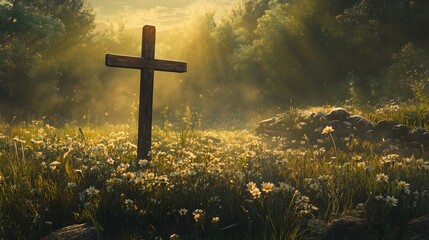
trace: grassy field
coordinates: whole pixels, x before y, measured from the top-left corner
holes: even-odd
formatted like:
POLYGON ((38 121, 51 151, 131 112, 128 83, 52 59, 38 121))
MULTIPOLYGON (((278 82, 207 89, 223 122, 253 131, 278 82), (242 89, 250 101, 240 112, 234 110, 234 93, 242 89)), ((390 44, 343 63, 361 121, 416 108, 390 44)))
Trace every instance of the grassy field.
MULTIPOLYGON (((0 239, 37 239, 55 229, 76 223, 88 222, 96 228, 100 239, 319 239, 326 226, 336 219, 353 216, 365 220, 376 239, 401 239, 408 221, 429 213, 429 163, 425 149, 410 150, 406 147, 380 142, 369 142, 356 138, 336 139, 326 128, 323 140, 312 142, 302 135, 291 138, 268 138, 255 136, 253 130, 242 131, 198 130, 190 119, 185 116, 180 125, 168 123, 154 129, 152 161, 136 160, 136 128, 129 125, 106 125, 102 127, 81 127, 70 125, 57 128, 40 121, 15 125, 0 124, 0 239)), ((385 118, 401 120, 405 114, 398 109, 377 113, 385 118)), ((378 115, 367 114, 372 120, 378 115)))

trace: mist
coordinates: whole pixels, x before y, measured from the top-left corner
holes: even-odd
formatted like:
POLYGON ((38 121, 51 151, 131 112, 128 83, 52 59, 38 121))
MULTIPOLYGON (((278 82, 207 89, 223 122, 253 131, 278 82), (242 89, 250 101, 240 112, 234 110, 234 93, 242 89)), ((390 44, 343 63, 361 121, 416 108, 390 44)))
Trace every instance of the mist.
MULTIPOLYGON (((355 0, 338 3, 331 1, 243 0, 227 12, 223 18, 217 21, 216 13, 208 11, 195 13, 191 21, 173 29, 157 32, 155 58, 188 62, 188 72, 184 74, 155 72, 154 115, 158 119, 167 108, 171 111, 180 111, 190 106, 209 122, 236 120, 254 121, 292 107, 351 102, 357 104, 377 103, 391 99, 406 101, 420 96, 429 80, 428 66, 429 32, 425 25, 429 20, 429 3, 415 0, 412 4, 397 0, 384 5, 378 1, 363 1, 355 0)), ((111 68, 104 66, 105 53, 140 56, 142 28, 127 28, 127 23, 120 19, 114 20, 108 26, 96 27, 94 20, 94 11, 82 1, 66 2, 65 7, 53 6, 51 10, 35 4, 21 5, 7 1, 1 4, 0 87, 1 96, 0 117, 7 121, 16 116, 22 120, 47 116, 58 121, 74 121, 95 124, 126 122, 135 120, 139 97, 140 71, 127 69, 111 68), (38 30, 41 25, 45 31, 38 30)))

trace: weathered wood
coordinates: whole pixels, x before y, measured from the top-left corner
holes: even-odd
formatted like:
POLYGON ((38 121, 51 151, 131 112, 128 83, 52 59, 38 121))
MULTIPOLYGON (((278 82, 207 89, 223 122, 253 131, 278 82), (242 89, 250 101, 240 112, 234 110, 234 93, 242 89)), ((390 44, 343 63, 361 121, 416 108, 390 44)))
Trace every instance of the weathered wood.
POLYGON ((111 54, 106 54, 106 66, 112 67, 116 67, 136 69, 150 69, 154 70, 159 71, 173 72, 182 73, 187 71, 187 63, 183 62, 179 62, 166 60, 151 59, 151 60, 138 57, 128 56, 123 56, 111 54))
POLYGON ((141 72, 139 116, 139 120, 137 148, 137 160, 144 159, 151 160, 150 152, 151 148, 152 113, 153 105, 154 70, 160 71, 177 72, 181 73, 187 71, 187 63, 164 60, 159 60, 154 58, 155 52, 155 47, 156 29, 152 26, 143 26, 142 49, 141 57, 126 56, 122 56, 110 54, 106 54, 105 62, 106 66, 136 69, 140 69, 141 72))
MULTIPOLYGON (((141 72, 140 95, 139 123, 138 136, 138 159, 151 159, 151 153, 150 155, 151 145, 152 118, 153 100, 154 76, 154 70, 150 69, 143 68, 141 72)), ((151 26, 144 26, 143 30, 141 55, 143 59, 153 60, 155 53, 155 44, 156 34, 155 27, 151 26)))

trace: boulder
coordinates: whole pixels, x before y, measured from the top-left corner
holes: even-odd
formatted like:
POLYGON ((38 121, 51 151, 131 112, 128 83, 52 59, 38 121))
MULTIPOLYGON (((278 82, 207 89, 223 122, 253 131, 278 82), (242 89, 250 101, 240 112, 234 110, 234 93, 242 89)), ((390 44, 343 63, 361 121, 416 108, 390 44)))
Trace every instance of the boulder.
POLYGON ((338 132, 341 137, 347 137, 351 135, 352 133, 353 135, 354 128, 353 124, 349 123, 351 122, 343 121, 341 124, 341 126, 338 132))
POLYGON ((405 229, 404 240, 428 239, 429 239, 429 215, 425 216, 421 217, 411 220, 407 225, 405 229))
POLYGON ((364 220, 360 218, 354 217, 346 217, 339 219, 335 220, 330 224, 327 227, 321 239, 324 240, 341 240, 345 239, 350 240, 367 240, 376 239, 370 230, 368 223, 364 220))
POLYGON ((429 133, 427 130, 424 134, 423 132, 422 139, 423 137, 423 142, 429 142, 429 133))
POLYGON ((403 124, 400 124, 393 126, 392 129, 391 128, 393 136, 392 137, 396 138, 400 138, 406 136, 411 129, 407 126, 403 124))
POLYGON ((346 120, 346 118, 350 116, 350 114, 346 109, 342 108, 334 108, 326 117, 326 119, 331 121, 336 120, 342 121, 346 120))
POLYGON ((369 140, 373 141, 376 140, 375 133, 374 135, 374 130, 369 130, 360 135, 363 139, 369 140))
POLYGON ((408 144, 409 148, 414 149, 422 149, 422 147, 424 147, 422 142, 416 141, 412 141, 414 142, 411 142, 408 144))
POLYGON ((373 130, 374 126, 372 122, 364 118, 360 118, 354 125, 354 126, 357 132, 360 134, 360 133, 364 133, 368 131, 373 130))
POLYGON ((382 120, 378 122, 377 123, 374 127, 375 132, 379 134, 381 137, 385 138, 389 138, 393 137, 392 128, 396 125, 398 125, 398 123, 394 121, 390 120, 382 120))
POLYGON ((274 127, 275 122, 276 124, 276 117, 271 117, 273 118, 266 119, 259 122, 258 127, 256 129, 256 133, 259 134, 264 134, 264 133, 266 129, 271 129, 271 131, 274 127))
POLYGON ((97 233, 95 228, 87 224, 77 224, 69 226, 57 230, 49 234, 42 238, 40 239, 43 240, 90 240, 97 239, 97 233))
POLYGON ((326 121, 327 113, 323 112, 324 111, 319 111, 319 112, 311 114, 311 117, 312 121, 318 123, 326 121))
POLYGON ((410 129, 406 135, 406 137, 407 141, 412 142, 423 142, 424 140, 424 135, 426 132, 425 128, 419 127, 418 128, 410 129))
POLYGON ((345 121, 352 123, 354 125, 356 125, 358 121, 363 120, 361 119, 365 119, 365 118, 359 115, 351 115, 353 116, 346 117, 345 121))

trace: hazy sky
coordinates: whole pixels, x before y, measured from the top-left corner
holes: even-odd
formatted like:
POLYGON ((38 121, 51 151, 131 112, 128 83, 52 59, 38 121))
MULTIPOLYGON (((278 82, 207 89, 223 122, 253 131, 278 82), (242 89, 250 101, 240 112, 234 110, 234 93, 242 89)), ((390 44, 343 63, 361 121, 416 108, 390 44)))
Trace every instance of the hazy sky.
POLYGON ((190 20, 192 16, 205 11, 206 10, 216 10, 216 16, 219 17, 229 8, 241 0, 89 0, 89 2, 96 11, 96 22, 100 23, 117 20, 120 16, 125 20, 129 27, 141 27, 148 24, 157 26, 157 29, 164 30, 173 27, 190 20))

